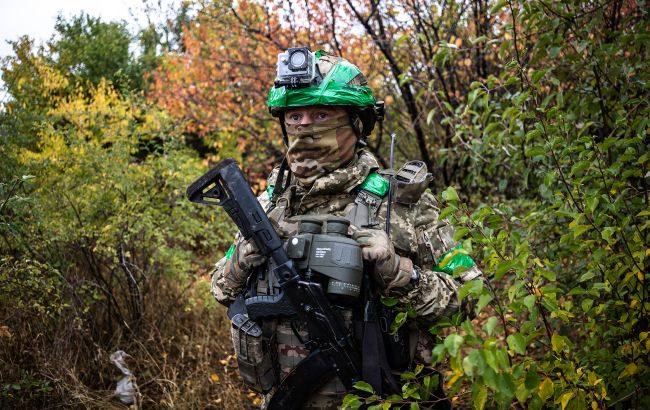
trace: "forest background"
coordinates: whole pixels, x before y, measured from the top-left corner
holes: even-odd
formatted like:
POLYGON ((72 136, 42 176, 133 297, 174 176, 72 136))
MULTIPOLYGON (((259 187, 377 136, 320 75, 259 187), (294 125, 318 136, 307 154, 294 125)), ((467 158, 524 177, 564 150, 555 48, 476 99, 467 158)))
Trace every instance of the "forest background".
POLYGON ((141 406, 149 408, 234 408, 259 406, 259 397, 243 388, 232 354, 225 315, 210 295, 210 268, 229 245, 235 230, 222 211, 192 205, 182 196, 187 185, 221 158, 236 157, 257 191, 265 189, 265 176, 283 155, 279 126, 266 111, 265 98, 274 78, 276 54, 293 45, 311 45, 351 59, 367 76, 376 96, 386 101, 387 119, 369 140, 370 148, 386 166, 391 132, 397 134, 396 160, 423 159, 434 176, 431 188, 440 200, 442 215, 457 225, 456 235, 486 274, 486 280, 466 283, 460 293, 478 300, 474 321, 442 320, 429 330, 439 338, 432 359, 444 369, 442 381, 410 371, 403 378, 403 394, 383 400, 362 391, 345 399, 352 409, 366 401, 384 410, 399 403, 425 401, 434 385, 441 382, 458 408, 646 408, 650 406, 649 268, 650 76, 647 4, 643 1, 615 0, 469 0, 452 2, 419 0, 241 1, 186 2, 161 25, 151 24, 133 36, 122 22, 106 22, 85 14, 57 20, 55 37, 39 48, 27 36, 13 42, 13 54, 1 61, 2 78, 7 90, 0 117, 0 408, 123 408, 112 394, 121 373, 109 362, 108 354, 120 348, 133 356, 126 363, 136 376, 141 406))

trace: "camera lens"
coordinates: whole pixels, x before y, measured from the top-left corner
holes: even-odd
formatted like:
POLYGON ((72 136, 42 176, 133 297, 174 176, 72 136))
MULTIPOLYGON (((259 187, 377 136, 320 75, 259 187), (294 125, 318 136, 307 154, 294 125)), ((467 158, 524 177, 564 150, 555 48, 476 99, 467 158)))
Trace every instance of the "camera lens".
POLYGON ((290 68, 297 69, 303 69, 306 64, 307 59, 306 54, 302 51, 295 51, 290 57, 290 68))

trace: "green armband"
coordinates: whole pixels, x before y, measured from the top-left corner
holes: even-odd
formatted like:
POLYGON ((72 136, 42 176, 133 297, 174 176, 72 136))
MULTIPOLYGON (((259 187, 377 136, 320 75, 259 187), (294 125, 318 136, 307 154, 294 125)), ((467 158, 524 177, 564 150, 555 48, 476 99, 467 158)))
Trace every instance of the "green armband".
POLYGON ((382 198, 388 193, 389 187, 389 182, 387 179, 376 173, 370 173, 366 178, 359 186, 360 189, 367 191, 381 198, 382 198))
POLYGON ((235 248, 235 244, 233 243, 226 252, 225 255, 225 259, 228 260, 229 260, 234 252, 235 248))
POLYGON ((433 270, 447 273, 452 275, 456 268, 461 267, 468 269, 476 265, 473 260, 463 248, 462 244, 460 244, 444 254, 433 270))

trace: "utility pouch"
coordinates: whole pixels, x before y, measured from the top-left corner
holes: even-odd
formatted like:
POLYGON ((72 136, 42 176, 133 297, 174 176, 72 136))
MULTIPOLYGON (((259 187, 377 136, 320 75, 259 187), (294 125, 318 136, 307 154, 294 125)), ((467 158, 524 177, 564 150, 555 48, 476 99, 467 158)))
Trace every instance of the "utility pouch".
POLYGON ((390 328, 398 313, 396 310, 381 304, 378 310, 378 318, 386 352, 387 359, 390 366, 393 371, 406 371, 411 362, 410 347, 409 341, 410 333, 404 325, 400 327, 395 334, 391 334, 390 328))
POLYGON ((259 324, 252 320, 244 313, 238 313, 231 318, 231 336, 237 357, 240 375, 244 381, 251 389, 266 394, 279 380, 279 372, 274 331, 265 332, 259 324))
POLYGON ((396 202, 408 205, 414 204, 418 202, 422 194, 426 189, 432 179, 432 175, 428 171, 425 163, 421 161, 409 161, 402 166, 395 174, 395 179, 397 182, 397 187, 396 202))

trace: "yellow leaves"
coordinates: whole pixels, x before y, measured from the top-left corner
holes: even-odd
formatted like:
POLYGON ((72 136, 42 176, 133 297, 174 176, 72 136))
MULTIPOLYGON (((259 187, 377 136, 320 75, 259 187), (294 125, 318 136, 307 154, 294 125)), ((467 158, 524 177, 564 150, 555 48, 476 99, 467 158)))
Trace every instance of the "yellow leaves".
POLYGON ((545 401, 553 395, 554 389, 553 383, 549 378, 545 378, 543 382, 539 385, 538 395, 539 395, 541 399, 545 401))
POLYGON ((236 361, 236 356, 234 355, 228 355, 223 359, 219 360, 219 363, 223 366, 232 366, 234 361, 236 361))
POLYGON ((261 404, 261 397, 256 392, 250 391, 249 391, 247 395, 249 399, 251 399, 253 405, 258 406, 261 404))
POLYGON ((618 378, 619 380, 626 377, 630 377, 637 373, 637 366, 634 362, 630 362, 621 373, 618 378))
POLYGON ((597 374, 594 372, 589 372, 587 377, 588 381, 591 386, 595 386, 602 382, 602 378, 598 378, 597 374))
POLYGON ((552 348, 555 353, 561 353, 561 352, 569 350, 570 346, 570 344, 565 336, 561 336, 556 333, 553 333, 551 340, 552 348))
POLYGON ((446 382, 446 388, 449 389, 464 375, 463 371, 461 368, 458 368, 454 369, 453 374, 450 379, 446 382))
POLYGON ((218 374, 214 373, 211 373, 210 378, 211 382, 215 383, 219 383, 220 382, 220 378, 219 378, 218 374))
POLYGON ((574 396, 575 395, 574 392, 567 392, 560 396, 559 402, 561 405, 562 410, 564 410, 570 401, 574 396))
POLYGON ((69 87, 69 82, 65 75, 56 69, 48 65, 39 58, 34 61, 35 67, 42 82, 41 87, 41 95, 46 98, 50 98, 54 97, 56 99, 61 98, 57 95, 59 91, 69 87))

